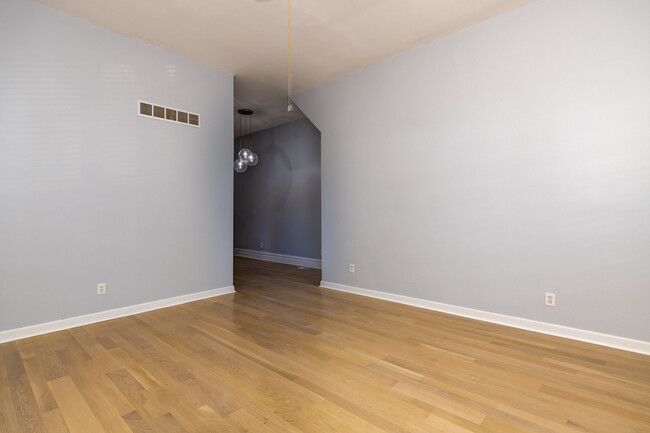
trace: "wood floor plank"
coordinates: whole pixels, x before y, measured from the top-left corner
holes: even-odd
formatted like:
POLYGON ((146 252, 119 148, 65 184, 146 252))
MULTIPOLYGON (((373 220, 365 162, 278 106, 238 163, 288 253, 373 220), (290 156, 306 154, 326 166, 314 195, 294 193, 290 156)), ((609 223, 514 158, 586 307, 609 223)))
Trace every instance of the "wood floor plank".
POLYGON ((22 360, 28 375, 30 383, 36 399, 40 412, 47 412, 59 408, 48 386, 44 371, 42 367, 42 359, 35 357, 22 360))
POLYGON ((245 431, 226 420, 209 406, 205 405, 197 407, 192 407, 181 401, 174 409, 172 414, 184 427, 190 431, 198 433, 223 432, 224 433, 245 433, 245 431))
POLYGON ((42 413, 43 420, 45 427, 46 433, 70 433, 64 418, 61 412, 58 408, 42 413))
POLYGON ((17 413, 17 420, 21 431, 25 433, 44 433, 44 428, 38 405, 32 389, 31 384, 18 349, 15 343, 8 343, 9 350, 5 350, 3 354, 3 359, 6 370, 14 407, 17 413))
POLYGON ((19 432, 20 428, 18 424, 18 419, 17 412, 13 404, 12 391, 12 387, 8 378, 5 363, 3 359, 3 354, 11 347, 7 344, 0 345, 0 432, 19 432))
POLYGON ((427 404, 462 418, 475 424, 480 425, 485 418, 486 414, 470 407, 464 406, 450 399, 445 396, 429 392, 425 389, 414 384, 406 382, 399 382, 391 388, 408 396, 427 404))
POLYGON ((164 415, 168 412, 156 397, 148 392, 133 376, 127 369, 122 369, 114 372, 106 373, 110 379, 135 408, 138 415, 143 417, 147 420, 151 420, 164 415))
POLYGON ((253 416, 244 409, 240 409, 228 415, 227 418, 231 423, 244 431, 252 433, 272 433, 273 431, 271 427, 259 421, 253 416))
POLYGON ((107 432, 114 433, 129 433, 129 429, 127 425, 123 420, 122 415, 133 411, 135 409, 122 396, 117 389, 111 386, 112 383, 103 371, 101 365, 93 361, 85 364, 83 369, 77 369, 71 372, 71 376, 77 388, 84 398, 97 420, 107 432))
POLYGON ((162 433, 189 433, 182 425, 171 413, 167 413, 153 421, 153 425, 154 431, 162 433))
POLYGON ((47 381, 53 380, 67 375, 68 373, 65 367, 61 361, 56 355, 55 351, 51 349, 47 342, 37 347, 37 355, 41 362, 45 377, 47 381))
POLYGON ((0 432, 91 433, 210 433, 214 432, 353 433, 650 433, 650 357, 643 355, 320 288, 320 270, 300 270, 288 265, 235 258, 235 293, 0 345, 0 432))
POLYGON ((70 376, 64 376, 47 382, 56 400, 60 410, 71 433, 86 433, 88 432, 107 433, 95 417, 83 396, 78 390, 70 376))
POLYGON ((154 429, 143 419, 137 411, 133 411, 129 413, 122 416, 122 417, 128 425, 130 429, 133 433, 155 433, 154 429))

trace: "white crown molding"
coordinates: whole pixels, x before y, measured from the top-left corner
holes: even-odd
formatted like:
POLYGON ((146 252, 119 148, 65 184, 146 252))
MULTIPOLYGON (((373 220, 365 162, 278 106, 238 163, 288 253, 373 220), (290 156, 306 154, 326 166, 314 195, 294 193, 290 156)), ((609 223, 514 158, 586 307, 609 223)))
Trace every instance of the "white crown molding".
POLYGON ((0 343, 21 339, 90 324, 159 309, 204 299, 227 294, 234 293, 234 286, 226 286, 226 287, 183 295, 115 309, 98 312, 30 326, 3 331, 0 331, 0 343))
POLYGON ((254 250, 235 248, 234 251, 234 255, 237 256, 255 259, 272 262, 281 263, 312 268, 321 269, 321 260, 319 259, 302 257, 254 250))
POLYGON ((447 304, 385 292, 361 288, 321 280, 320 287, 328 289, 380 299, 455 315, 522 329, 586 342, 633 352, 650 355, 650 342, 626 338, 544 322, 527 319, 447 304))

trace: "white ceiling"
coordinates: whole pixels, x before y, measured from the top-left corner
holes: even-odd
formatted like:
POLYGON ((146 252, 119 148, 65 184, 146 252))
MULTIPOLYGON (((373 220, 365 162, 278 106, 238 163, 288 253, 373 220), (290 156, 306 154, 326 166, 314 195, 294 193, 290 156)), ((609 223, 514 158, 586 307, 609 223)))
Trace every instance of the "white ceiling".
MULTIPOLYGON (((40 3, 134 39, 142 41, 217 69, 231 73, 235 76, 235 108, 250 108, 256 111, 252 120, 254 131, 278 125, 301 117, 300 112, 286 113, 287 76, 287 0, 35 0, 40 3)), ((293 0, 293 91, 297 93, 497 15, 528 3, 534 0, 293 0)))

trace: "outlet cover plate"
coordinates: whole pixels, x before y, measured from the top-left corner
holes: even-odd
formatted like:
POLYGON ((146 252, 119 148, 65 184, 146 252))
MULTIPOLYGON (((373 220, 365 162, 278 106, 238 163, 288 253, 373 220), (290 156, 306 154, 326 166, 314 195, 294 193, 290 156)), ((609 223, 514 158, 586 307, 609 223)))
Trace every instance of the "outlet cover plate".
POLYGON ((556 304, 556 297, 555 293, 547 292, 545 294, 545 305, 548 306, 554 307, 556 304))

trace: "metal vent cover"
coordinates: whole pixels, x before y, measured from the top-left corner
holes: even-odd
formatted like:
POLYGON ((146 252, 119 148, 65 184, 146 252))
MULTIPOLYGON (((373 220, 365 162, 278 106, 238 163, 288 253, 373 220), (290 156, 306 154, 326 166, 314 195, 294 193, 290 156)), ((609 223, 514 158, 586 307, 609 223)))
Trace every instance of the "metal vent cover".
POLYGON ((140 116, 182 124, 195 127, 200 127, 200 115, 198 114, 169 107, 144 101, 138 100, 138 115, 140 116))

